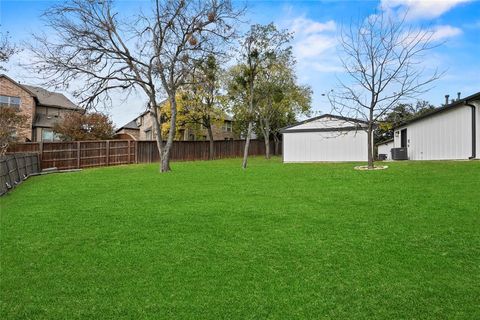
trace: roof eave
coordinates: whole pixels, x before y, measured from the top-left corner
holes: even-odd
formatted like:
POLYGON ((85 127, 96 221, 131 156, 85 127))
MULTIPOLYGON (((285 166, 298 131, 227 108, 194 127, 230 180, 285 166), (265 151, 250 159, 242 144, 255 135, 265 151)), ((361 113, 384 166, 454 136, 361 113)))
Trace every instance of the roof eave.
POLYGON ((465 98, 456 101, 447 105, 435 109, 430 112, 423 114, 419 116, 403 122, 393 127, 393 130, 403 127, 410 124, 421 120, 442 112, 454 109, 457 106, 462 104, 466 104, 472 101, 473 100, 480 99, 480 91, 465 98))

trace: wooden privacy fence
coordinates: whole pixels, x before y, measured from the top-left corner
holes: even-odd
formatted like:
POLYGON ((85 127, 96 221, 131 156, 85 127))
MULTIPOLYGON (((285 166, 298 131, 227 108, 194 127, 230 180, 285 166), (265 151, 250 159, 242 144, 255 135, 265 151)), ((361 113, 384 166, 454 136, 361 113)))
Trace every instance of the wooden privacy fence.
MULTIPOLYGON (((23 152, 36 152, 39 156, 41 169, 55 167, 59 169, 69 169, 126 164, 159 162, 159 154, 155 141, 111 140, 95 141, 55 142, 20 143, 10 147, 8 151, 12 153, 23 152)), ((170 160, 175 161, 208 160, 210 147, 208 141, 175 141, 172 146, 170 160)), ((214 155, 215 159, 242 157, 245 144, 244 140, 214 141, 214 155)), ((249 155, 265 155, 265 145, 263 140, 251 140, 249 155)), ((274 147, 272 142, 270 150, 274 151, 274 147)))
POLYGON ((33 174, 37 174, 40 170, 38 155, 37 153, 33 153, 27 154, 15 153, 17 154, 11 154, 0 156, 0 195, 2 195, 8 191, 9 189, 14 187, 33 174))

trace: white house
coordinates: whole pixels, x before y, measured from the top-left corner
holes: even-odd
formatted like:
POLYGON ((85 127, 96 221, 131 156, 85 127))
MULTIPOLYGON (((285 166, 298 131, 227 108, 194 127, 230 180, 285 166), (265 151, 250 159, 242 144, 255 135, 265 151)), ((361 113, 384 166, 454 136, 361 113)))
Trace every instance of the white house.
POLYGON ((283 135, 283 162, 334 162, 357 161, 367 161, 367 134, 365 130, 366 123, 360 120, 333 115, 327 114, 321 116, 309 119, 284 128, 280 131, 283 135))
POLYGON ((386 157, 385 161, 386 160, 391 160, 391 150, 394 146, 394 139, 390 139, 377 144, 377 149, 379 157, 380 159, 380 155, 385 155, 386 157))
POLYGON ((480 159, 480 92, 475 94, 455 101, 431 112, 413 119, 399 126, 394 129, 394 148, 407 148, 408 158, 411 160, 445 160, 468 159, 480 159))

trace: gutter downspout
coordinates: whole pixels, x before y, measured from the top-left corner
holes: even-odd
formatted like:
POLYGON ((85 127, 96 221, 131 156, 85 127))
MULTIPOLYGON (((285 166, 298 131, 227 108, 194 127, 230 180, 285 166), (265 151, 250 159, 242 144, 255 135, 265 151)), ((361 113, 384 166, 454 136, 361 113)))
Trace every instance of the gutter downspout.
POLYGON ((470 107, 472 111, 472 156, 468 158, 469 160, 476 159, 476 106, 472 104, 468 103, 468 101, 465 101, 465 105, 470 107))

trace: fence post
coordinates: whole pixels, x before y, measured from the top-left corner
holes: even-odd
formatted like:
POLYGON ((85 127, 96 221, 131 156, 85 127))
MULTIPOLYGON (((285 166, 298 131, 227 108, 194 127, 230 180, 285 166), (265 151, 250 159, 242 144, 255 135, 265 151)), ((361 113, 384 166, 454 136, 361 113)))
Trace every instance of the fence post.
POLYGON ((42 167, 43 153, 43 141, 40 141, 39 144, 39 157, 40 163, 39 167, 42 168, 43 166, 42 167))
POLYGON ((128 142, 128 162, 126 163, 130 164, 131 162, 131 144, 129 139, 128 142))
POLYGON ((77 141, 77 168, 80 169, 80 141, 77 141))
POLYGON ((106 166, 109 166, 109 162, 110 150, 110 142, 108 139, 106 142, 106 166))
POLYGON ((134 153, 135 151, 134 160, 137 165, 138 163, 138 141, 134 141, 134 153))
MULTIPOLYGON (((152 151, 153 147, 152 149, 152 145, 153 144, 149 143, 149 163, 153 163, 152 162, 153 153, 152 155, 153 152, 152 151)), ((160 154, 159 155, 160 157, 160 154)))

